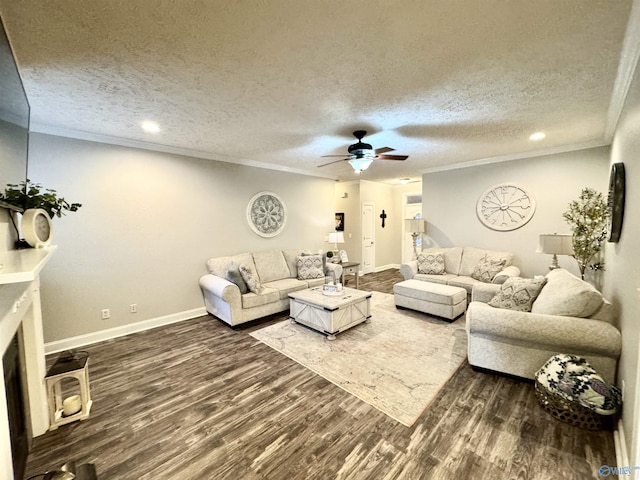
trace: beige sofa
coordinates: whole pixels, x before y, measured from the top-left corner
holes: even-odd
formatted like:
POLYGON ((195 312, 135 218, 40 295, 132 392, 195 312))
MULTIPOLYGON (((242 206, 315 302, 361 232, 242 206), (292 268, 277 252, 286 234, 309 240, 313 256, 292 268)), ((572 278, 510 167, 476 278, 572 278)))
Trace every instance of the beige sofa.
POLYGON ((501 252, 471 247, 425 248, 421 253, 428 256, 442 255, 444 262, 444 273, 438 274, 420 273, 418 266, 418 261, 414 260, 401 265, 400 270, 405 280, 413 279, 465 288, 470 296, 473 286, 480 283, 503 283, 507 278, 520 275, 520 269, 513 265, 513 254, 508 252, 501 252), (483 260, 504 261, 504 267, 490 278, 478 279, 477 268, 483 260))
POLYGON ((204 298, 206 311, 232 326, 240 324, 289 309, 289 293, 341 279, 342 265, 322 262, 323 272, 316 278, 299 278, 298 260, 302 258, 310 259, 309 251, 302 250, 269 250, 258 252, 211 258, 207 263, 208 274, 202 276, 199 282, 204 298), (241 292, 242 286, 230 280, 235 279, 232 273, 237 267, 241 267, 246 272, 251 272, 255 291, 241 292))
POLYGON ((472 367, 498 372, 533 380, 536 372, 551 357, 558 354, 572 354, 585 358, 598 373, 611 383, 615 380, 617 361, 621 351, 621 334, 613 324, 615 318, 613 306, 592 286, 562 269, 550 271, 546 276, 546 282, 537 296, 515 289, 514 296, 535 298, 529 312, 490 306, 501 302, 493 300, 497 293, 510 289, 509 285, 526 279, 514 279, 503 286, 490 284, 476 285, 473 290, 472 301, 467 308, 468 358, 472 367))

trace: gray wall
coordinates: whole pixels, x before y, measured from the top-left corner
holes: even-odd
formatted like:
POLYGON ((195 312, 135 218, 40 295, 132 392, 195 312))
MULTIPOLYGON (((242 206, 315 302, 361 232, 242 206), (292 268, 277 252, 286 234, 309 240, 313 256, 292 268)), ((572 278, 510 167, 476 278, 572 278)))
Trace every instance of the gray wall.
POLYGON ((197 279, 205 272, 205 262, 209 257, 275 248, 307 248, 313 251, 327 248, 323 238, 334 226, 334 182, 330 180, 187 157, 32 133, 30 146, 29 177, 33 180, 56 189, 70 201, 84 203, 79 211, 54 220, 54 243, 60 247, 42 274, 42 289, 45 341, 50 342, 145 320, 172 315, 204 307, 197 279), (277 236, 267 239, 257 236, 248 226, 245 215, 247 204, 253 195, 264 189, 279 194, 287 208, 288 220, 285 230, 277 236), (111 320, 102 320, 99 311, 104 308, 111 308, 111 320), (129 305, 136 303, 139 311, 135 314, 129 313, 129 305))
POLYGON ((640 150, 640 74, 637 70, 614 139, 611 152, 611 163, 624 162, 626 177, 626 195, 624 219, 620 242, 607 244, 605 258, 606 266, 604 288, 605 296, 611 300, 619 311, 619 325, 622 332, 623 348, 619 366, 619 384, 625 383, 624 395, 623 420, 630 460, 629 465, 640 465, 640 460, 631 449, 632 438, 639 434, 640 424, 640 396, 637 378, 640 326, 639 310, 640 302, 640 251, 638 244, 640 237, 640 168, 638 157, 640 150))
MULTIPOLYGON (((609 148, 599 148, 447 171, 423 175, 423 214, 427 222, 427 232, 424 238, 424 246, 472 246, 516 253, 516 263, 521 269, 524 277, 547 273, 551 256, 535 253, 540 233, 571 233, 569 226, 562 217, 570 201, 576 199, 583 187, 592 187, 606 195, 608 187, 609 148), (510 181, 526 188, 536 199, 537 207, 533 218, 521 228, 508 232, 498 232, 485 227, 476 216, 476 203, 480 195, 491 186, 510 181)), ((575 274, 579 274, 575 259, 568 257, 559 257, 560 265, 575 274)))

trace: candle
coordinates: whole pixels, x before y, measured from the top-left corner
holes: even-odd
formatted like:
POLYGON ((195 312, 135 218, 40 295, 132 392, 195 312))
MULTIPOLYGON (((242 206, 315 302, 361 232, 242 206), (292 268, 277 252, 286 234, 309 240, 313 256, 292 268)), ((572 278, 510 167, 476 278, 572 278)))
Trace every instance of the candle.
POLYGON ((80 395, 73 395, 63 400, 63 416, 69 416, 78 413, 82 408, 82 403, 80 395))

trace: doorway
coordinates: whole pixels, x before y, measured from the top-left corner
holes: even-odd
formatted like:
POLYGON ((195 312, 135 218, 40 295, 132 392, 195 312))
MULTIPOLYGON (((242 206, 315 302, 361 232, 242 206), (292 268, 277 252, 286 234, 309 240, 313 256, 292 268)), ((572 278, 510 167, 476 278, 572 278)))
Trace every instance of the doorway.
POLYGON ((375 225, 374 220, 375 204, 366 202, 362 203, 362 259, 361 270, 363 274, 372 273, 375 268, 375 225))

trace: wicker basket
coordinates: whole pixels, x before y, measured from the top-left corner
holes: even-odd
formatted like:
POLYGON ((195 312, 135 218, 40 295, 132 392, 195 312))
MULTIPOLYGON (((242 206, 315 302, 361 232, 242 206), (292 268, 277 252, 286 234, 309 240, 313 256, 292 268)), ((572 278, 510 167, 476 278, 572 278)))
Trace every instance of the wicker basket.
POLYGON ((535 394, 542 408, 555 418, 561 421, 580 428, 590 430, 610 430, 613 426, 613 418, 616 415, 601 415, 586 407, 576 402, 569 402, 561 396, 549 391, 536 380, 535 383, 535 394))

